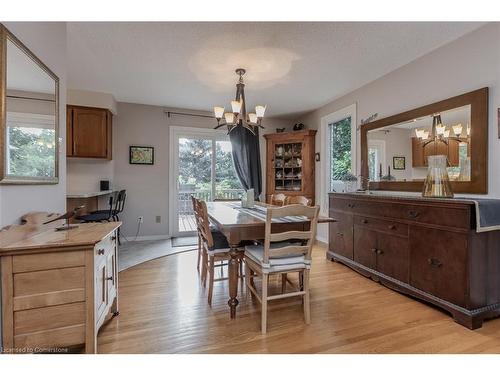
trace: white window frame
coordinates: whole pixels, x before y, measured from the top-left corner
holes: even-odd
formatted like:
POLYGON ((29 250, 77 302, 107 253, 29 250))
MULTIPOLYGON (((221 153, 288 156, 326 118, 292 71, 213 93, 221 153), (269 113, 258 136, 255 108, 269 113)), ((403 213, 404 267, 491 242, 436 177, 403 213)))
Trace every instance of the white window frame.
MULTIPOLYGON (((177 184, 178 180, 176 175, 175 175, 179 168, 178 161, 179 148, 178 139, 184 137, 193 139, 195 138, 211 140, 212 142, 212 147, 215 147, 215 143, 218 141, 225 141, 229 140, 227 133, 224 129, 216 130, 209 128, 202 128, 179 126, 171 126, 169 133, 169 148, 170 146, 169 168, 169 236, 187 236, 193 234, 189 232, 183 233, 179 233, 176 227, 177 223, 176 209, 177 191, 178 187, 177 184)), ((215 153, 212 153, 212 168, 211 173, 212 185, 212 189, 214 189, 215 179, 215 153)))
POLYGON ((357 128, 357 107, 356 102, 348 106, 327 115, 321 118, 321 125, 319 135, 320 143, 321 147, 320 152, 321 157, 320 174, 320 197, 319 201, 321 215, 328 215, 328 194, 330 191, 330 179, 329 181, 330 160, 329 156, 330 152, 328 125, 342 120, 351 116, 351 170, 355 175, 359 175, 357 168, 357 161, 358 157, 357 142, 358 135, 357 128))

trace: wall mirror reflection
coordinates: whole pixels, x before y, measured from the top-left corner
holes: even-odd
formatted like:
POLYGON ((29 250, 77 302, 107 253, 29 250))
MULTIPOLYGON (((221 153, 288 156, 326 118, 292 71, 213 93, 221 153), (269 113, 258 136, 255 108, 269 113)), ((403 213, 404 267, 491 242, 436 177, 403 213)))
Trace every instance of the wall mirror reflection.
POLYGON ((58 120, 58 78, 14 36, 1 26, 2 58, 2 100, 4 108, 1 124, 2 128, 1 137, 3 145, 1 183, 28 183, 58 183, 58 151, 59 147, 58 120))
POLYGON ((471 125, 471 105, 467 105, 455 108, 368 131, 367 135, 368 143, 368 165, 370 181, 421 181, 426 180, 428 157, 432 155, 445 155, 447 159, 449 176, 451 181, 471 181, 470 161, 471 149, 470 145, 471 125))

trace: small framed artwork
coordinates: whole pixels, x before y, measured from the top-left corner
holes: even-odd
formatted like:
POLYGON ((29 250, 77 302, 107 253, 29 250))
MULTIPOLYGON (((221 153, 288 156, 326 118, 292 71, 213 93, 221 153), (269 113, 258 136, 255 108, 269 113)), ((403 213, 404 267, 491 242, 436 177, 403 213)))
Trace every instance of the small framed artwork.
POLYGON ((129 146, 129 164, 148 165, 154 165, 154 147, 144 146, 129 146))
POLYGON ((406 169, 405 162, 405 157, 401 156, 394 156, 393 159, 393 169, 396 170, 404 170, 406 169))

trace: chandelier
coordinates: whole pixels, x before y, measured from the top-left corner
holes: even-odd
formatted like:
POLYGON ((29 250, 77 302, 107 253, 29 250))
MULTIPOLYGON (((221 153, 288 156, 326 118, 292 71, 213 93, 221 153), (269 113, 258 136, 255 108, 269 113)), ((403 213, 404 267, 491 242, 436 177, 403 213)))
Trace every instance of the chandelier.
POLYGON ((439 114, 432 115, 432 119, 433 117, 432 127, 430 132, 424 129, 415 129, 415 132, 418 139, 422 141, 424 147, 428 144, 432 142, 436 142, 440 141, 448 145, 449 141, 462 142, 470 137, 470 126, 471 125, 467 124, 466 129, 466 134, 465 138, 462 134, 464 129, 461 123, 454 125, 449 128, 442 124, 441 115, 439 114), (451 131, 454 131, 452 136, 451 131))
POLYGON ((252 134, 256 135, 256 129, 260 127, 260 128, 264 129, 261 123, 265 113, 266 107, 261 105, 255 106, 255 113, 246 113, 245 98, 244 89, 245 85, 243 80, 243 76, 246 72, 246 69, 238 68, 235 72, 239 75, 239 79, 236 85, 236 95, 235 100, 231 101, 231 108, 232 112, 224 112, 224 107, 214 107, 214 112, 217 122, 217 126, 213 129, 217 129, 223 126, 227 126, 228 130, 228 134, 238 126, 241 126, 249 130, 252 134))

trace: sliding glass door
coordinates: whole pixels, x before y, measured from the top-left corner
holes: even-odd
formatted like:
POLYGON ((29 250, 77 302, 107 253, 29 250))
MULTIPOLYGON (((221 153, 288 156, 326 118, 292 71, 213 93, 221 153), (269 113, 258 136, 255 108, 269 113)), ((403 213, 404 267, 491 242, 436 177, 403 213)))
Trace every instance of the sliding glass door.
POLYGON ((196 229, 192 207, 191 196, 207 201, 212 201, 216 199, 239 199, 243 190, 235 173, 231 153, 231 144, 225 134, 213 130, 181 128, 173 131, 171 142, 174 146, 173 163, 171 163, 171 174, 174 184, 170 184, 174 191, 171 195, 171 230, 172 236, 190 235, 194 233, 196 229))

